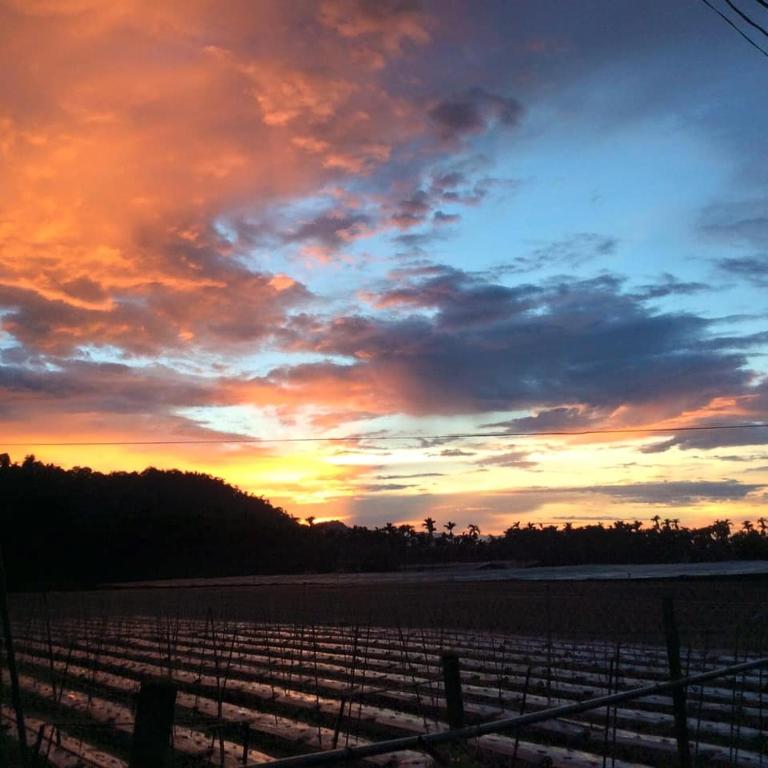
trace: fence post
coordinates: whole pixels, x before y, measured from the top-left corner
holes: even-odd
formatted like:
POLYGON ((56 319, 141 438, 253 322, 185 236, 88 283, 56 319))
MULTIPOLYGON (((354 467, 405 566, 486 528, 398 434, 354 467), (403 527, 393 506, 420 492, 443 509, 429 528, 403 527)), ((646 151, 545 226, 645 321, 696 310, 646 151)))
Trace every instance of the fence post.
POLYGON ((168 751, 171 731, 173 723, 176 694, 176 687, 172 682, 165 680, 144 680, 141 685, 137 698, 136 714, 129 768, 163 768, 168 751))
POLYGON ((27 741, 27 732, 23 712, 17 669, 16 665, 13 638, 7 600, 7 590, 6 579, 2 548, 2 543, 0 540, 0 619, 2 623, 3 638, 11 687, 11 702, 14 710, 21 765, 26 768, 30 765, 27 741))
MULTIPOLYGON (((673 598, 667 594, 663 599, 662 604, 663 622, 666 641, 670 680, 683 678, 680 657, 680 641, 674 611, 674 605, 673 598)), ((672 690, 674 718, 680 768, 690 768, 691 761, 688 728, 686 698, 686 688, 678 687, 672 690)))
POLYGON ((250 725, 249 721, 242 721, 242 731, 243 747, 242 762, 244 766, 247 765, 248 759, 249 750, 250 730, 250 725))
POLYGON ((458 654, 451 652, 443 652, 441 658, 446 700, 449 729, 457 729, 464 727, 464 712, 460 674, 460 666, 458 654))

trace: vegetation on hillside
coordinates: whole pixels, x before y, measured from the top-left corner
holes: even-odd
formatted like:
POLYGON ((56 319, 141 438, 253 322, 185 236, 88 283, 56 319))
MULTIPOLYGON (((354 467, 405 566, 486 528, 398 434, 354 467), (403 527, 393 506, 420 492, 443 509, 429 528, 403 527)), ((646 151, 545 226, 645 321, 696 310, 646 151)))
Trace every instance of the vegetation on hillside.
POLYGON ((86 468, 63 469, 41 463, 31 456, 16 465, 5 455, 0 456, 0 509, 6 565, 11 587, 40 588, 94 585, 101 582, 272 573, 391 570, 455 562, 515 561, 523 564, 556 565, 595 563, 647 563, 768 558, 768 518, 736 524, 724 519, 699 528, 684 527, 677 520, 654 517, 647 526, 640 521, 580 526, 515 523, 499 536, 485 536, 475 523, 460 531, 452 520, 440 524, 429 516, 419 526, 388 523, 380 528, 350 527, 340 522, 316 523, 309 517, 305 526, 284 510, 206 474, 151 469, 105 474, 86 468))
POLYGON ((33 588, 49 585, 80 585, 123 580, 235 574, 296 569, 300 565, 298 541, 302 528, 283 510, 205 474, 147 469, 142 472, 119 472, 105 474, 78 467, 68 470, 40 463, 30 456, 18 465, 5 458, 0 461, 0 508, 2 515, 4 556, 11 583, 33 588))
POLYGON ((412 525, 387 525, 372 530, 362 527, 348 528, 335 524, 323 532, 322 540, 313 542, 323 554, 322 559, 338 563, 345 570, 388 570, 401 567, 454 562, 474 562, 513 561, 522 565, 560 565, 712 561, 738 559, 768 559, 768 518, 762 517, 755 522, 745 521, 738 527, 728 520, 717 520, 710 525, 694 528, 683 527, 678 520, 656 517, 648 523, 616 521, 610 525, 596 524, 579 527, 567 523, 563 526, 516 522, 500 535, 483 536, 477 525, 471 524, 457 534, 453 521, 447 521, 438 533, 436 521, 427 517, 418 529, 412 525))

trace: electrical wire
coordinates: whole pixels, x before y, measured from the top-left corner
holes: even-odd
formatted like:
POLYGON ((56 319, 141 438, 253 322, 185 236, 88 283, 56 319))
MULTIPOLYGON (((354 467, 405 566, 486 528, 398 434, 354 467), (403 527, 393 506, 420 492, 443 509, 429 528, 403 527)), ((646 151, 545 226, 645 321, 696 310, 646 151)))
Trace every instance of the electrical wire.
POLYGON ((752 46, 765 56, 768 57, 768 52, 759 45, 753 40, 742 30, 727 16, 719 9, 710 2, 710 0, 701 0, 703 3, 716 13, 752 46))
POLYGON ((451 440, 481 438, 558 436, 558 437, 623 434, 649 434, 725 430, 768 429, 768 422, 751 423, 637 428, 588 429, 577 430, 508 431, 447 433, 426 435, 414 434, 392 435, 364 435, 267 438, 254 437, 244 438, 181 439, 175 440, 77 441, 39 442, 32 440, 24 442, 18 441, 0 444, 9 447, 88 447, 111 446, 180 445, 218 445, 335 442, 371 442, 451 440))
POLYGON ((730 0, 725 0, 728 6, 740 17, 748 24, 760 32, 768 38, 768 31, 758 23, 751 18, 730 0))

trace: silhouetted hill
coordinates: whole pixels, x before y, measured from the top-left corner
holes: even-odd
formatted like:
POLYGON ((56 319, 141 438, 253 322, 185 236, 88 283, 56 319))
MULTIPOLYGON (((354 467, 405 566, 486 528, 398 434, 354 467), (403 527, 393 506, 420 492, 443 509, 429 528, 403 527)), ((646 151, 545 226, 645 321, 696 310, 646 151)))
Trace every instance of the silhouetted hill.
POLYGON ((297 568, 301 527, 283 510, 205 474, 149 469, 139 472, 102 474, 83 467, 66 470, 27 458, 21 465, 11 464, 6 458, 0 462, 0 509, 3 519, 3 547, 9 579, 12 586, 80 585, 117 580, 270 572, 297 568))
POLYGON ((654 563, 743 559, 768 559, 768 518, 762 516, 754 523, 744 520, 738 530, 729 520, 717 520, 707 526, 689 529, 673 519, 652 518, 650 526, 638 521, 574 527, 515 522, 499 536, 483 536, 475 523, 458 533, 450 520, 441 525, 428 516, 418 530, 414 525, 389 523, 379 528, 348 526, 338 521, 304 525, 263 498, 252 496, 206 474, 150 469, 140 472, 103 474, 86 468, 66 470, 28 458, 20 465, 12 464, 5 453, 0 456, 0 507, 3 547, 11 587, 33 588, 94 585, 102 582, 258 574, 337 571, 368 572, 459 562, 512 561, 551 566, 589 564, 654 563))

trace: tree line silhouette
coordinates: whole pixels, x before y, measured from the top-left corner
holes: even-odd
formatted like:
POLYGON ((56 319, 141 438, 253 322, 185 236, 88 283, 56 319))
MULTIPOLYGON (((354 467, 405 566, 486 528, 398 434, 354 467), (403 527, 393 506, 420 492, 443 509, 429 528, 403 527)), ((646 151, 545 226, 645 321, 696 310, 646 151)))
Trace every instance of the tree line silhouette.
POLYGON ((698 528, 683 527, 677 519, 655 516, 646 525, 641 520, 573 526, 515 522, 501 535, 485 535, 474 522, 460 530, 456 522, 425 518, 420 525, 387 523, 380 527, 348 526, 338 521, 318 523, 313 516, 300 521, 262 497, 249 494, 206 474, 149 468, 141 472, 100 473, 83 466, 67 470, 26 457, 19 465, 0 454, 0 529, 9 582, 12 588, 41 589, 91 586, 105 582, 272 573, 392 571, 461 562, 486 564, 512 561, 522 565, 556 565, 684 562, 736 559, 768 559, 768 518, 734 524, 726 518, 698 528))

